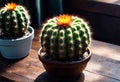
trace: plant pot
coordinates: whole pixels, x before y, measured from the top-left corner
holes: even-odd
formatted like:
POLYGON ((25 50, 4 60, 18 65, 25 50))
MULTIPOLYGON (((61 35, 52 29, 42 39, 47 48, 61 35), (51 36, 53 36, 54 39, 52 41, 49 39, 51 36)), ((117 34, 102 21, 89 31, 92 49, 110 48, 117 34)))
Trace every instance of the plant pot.
POLYGON ((28 30, 30 33, 29 35, 21 38, 8 40, 0 39, 0 52, 3 57, 9 59, 19 59, 27 56, 29 53, 32 43, 32 41, 34 37, 34 29, 31 27, 29 27, 28 30))
POLYGON ((82 73, 83 75, 83 70, 84 70, 87 64, 91 57, 90 49, 88 49, 86 53, 88 54, 88 57, 79 61, 74 61, 63 63, 65 62, 59 62, 48 60, 44 57, 42 56, 43 52, 42 54, 42 49, 40 49, 38 53, 40 55, 38 55, 40 60, 42 63, 44 67, 50 76, 56 77, 59 78, 68 78, 79 77, 82 73))

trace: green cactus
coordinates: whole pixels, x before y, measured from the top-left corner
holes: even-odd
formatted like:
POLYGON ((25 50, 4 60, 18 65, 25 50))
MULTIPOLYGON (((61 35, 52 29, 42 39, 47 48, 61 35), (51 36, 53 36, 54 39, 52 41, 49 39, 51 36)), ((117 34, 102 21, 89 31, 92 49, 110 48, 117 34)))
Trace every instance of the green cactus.
POLYGON ((0 36, 8 37, 9 39, 9 37, 14 38, 18 38, 24 35, 30 23, 29 18, 30 18, 28 13, 27 11, 23 6, 15 4, 16 3, 8 3, 8 4, 4 6, 6 7, 1 8, 0 11, 0 36))
POLYGON ((90 43, 91 39, 91 35, 89 26, 88 25, 83 19, 76 16, 65 15, 61 15, 50 19, 44 24, 43 25, 42 31, 40 37, 41 35, 41 44, 43 49, 46 54, 47 55, 53 59, 55 59, 61 61, 72 60, 76 58, 83 57, 83 55, 85 52, 90 43))

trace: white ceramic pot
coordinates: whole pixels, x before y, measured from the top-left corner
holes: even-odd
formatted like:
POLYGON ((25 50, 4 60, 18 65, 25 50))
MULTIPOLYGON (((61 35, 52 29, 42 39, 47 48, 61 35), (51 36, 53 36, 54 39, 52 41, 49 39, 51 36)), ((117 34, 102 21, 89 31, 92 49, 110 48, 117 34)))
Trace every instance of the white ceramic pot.
POLYGON ((25 57, 29 54, 31 46, 32 46, 32 41, 34 37, 34 30, 31 26, 30 28, 29 26, 28 31, 31 33, 27 36, 22 38, 9 40, 0 39, 0 52, 3 57, 9 59, 19 59, 25 57))

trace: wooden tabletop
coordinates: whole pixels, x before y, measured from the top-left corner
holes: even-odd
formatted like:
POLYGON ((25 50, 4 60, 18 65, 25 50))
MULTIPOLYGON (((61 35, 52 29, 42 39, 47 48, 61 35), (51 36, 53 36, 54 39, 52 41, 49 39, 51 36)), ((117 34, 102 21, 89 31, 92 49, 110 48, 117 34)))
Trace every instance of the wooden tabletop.
MULTIPOLYGON (((91 44, 92 57, 87 66, 84 72, 85 78, 84 82, 120 82, 120 50, 120 46, 115 45, 99 41, 93 40, 91 44)), ((40 30, 36 29, 38 30, 35 29, 35 37, 33 41, 32 49, 30 50, 30 54, 26 57, 22 59, 18 60, 8 60, 1 57, 0 58, 0 82, 5 82, 3 81, 12 82, 52 82, 54 81, 50 81, 50 79, 44 69, 41 63, 38 58, 38 54, 37 54, 39 47, 40 49, 39 36, 40 30)), ((56 80, 55 82, 60 82, 56 80)))

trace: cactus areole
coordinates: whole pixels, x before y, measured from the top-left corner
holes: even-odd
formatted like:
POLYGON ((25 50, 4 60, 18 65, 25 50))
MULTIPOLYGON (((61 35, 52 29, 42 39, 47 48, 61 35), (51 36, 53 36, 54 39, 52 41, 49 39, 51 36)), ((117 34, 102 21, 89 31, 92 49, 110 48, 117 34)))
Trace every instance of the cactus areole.
POLYGON ((82 59, 84 52, 85 54, 86 50, 88 47, 90 43, 91 39, 90 29, 87 23, 82 18, 75 16, 64 14, 63 15, 57 16, 52 18, 48 20, 47 21, 47 22, 43 24, 43 26, 41 34, 41 43, 43 50, 46 54, 46 56, 48 56, 53 59, 61 61, 73 60, 74 59, 79 58, 81 57, 82 59))
POLYGON ((29 26, 30 22, 29 19, 30 21, 29 17, 30 18, 28 13, 26 9, 22 6, 20 5, 15 4, 17 3, 7 3, 9 4, 5 5, 5 7, 1 8, 0 11, 0 36, 15 38, 18 38, 24 35, 29 26))

